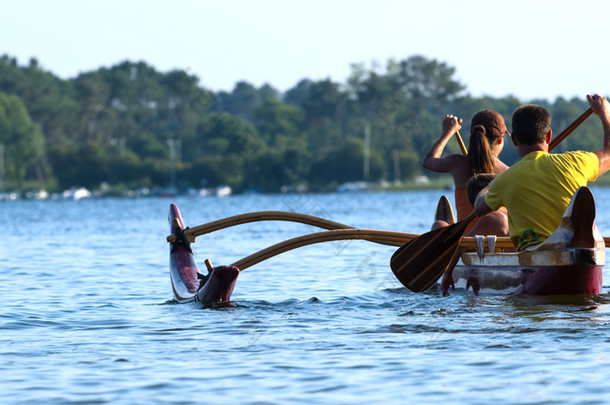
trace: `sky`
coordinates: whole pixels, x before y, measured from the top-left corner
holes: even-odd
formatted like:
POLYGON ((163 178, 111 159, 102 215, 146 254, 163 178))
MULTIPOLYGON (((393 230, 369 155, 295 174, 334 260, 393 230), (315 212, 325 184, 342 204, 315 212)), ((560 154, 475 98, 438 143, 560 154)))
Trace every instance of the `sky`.
POLYGON ((304 79, 318 80, 329 79, 344 84, 350 74, 352 64, 364 64, 368 69, 377 66, 382 73, 389 59, 402 60, 414 55, 422 55, 456 68, 455 76, 471 95, 499 97, 511 95, 523 100, 585 97, 589 92, 610 95, 610 52, 607 44, 610 19, 610 2, 603 0, 566 1, 518 0, 403 1, 385 0, 171 0, 113 0, 95 1, 69 0, 0 0, 0 53, 16 57, 20 65, 26 65, 33 56, 43 68, 65 79, 102 67, 110 67, 125 60, 145 62, 161 72, 181 69, 198 76, 201 86, 215 91, 232 89, 236 82, 244 80, 258 87, 267 83, 283 92, 304 79))

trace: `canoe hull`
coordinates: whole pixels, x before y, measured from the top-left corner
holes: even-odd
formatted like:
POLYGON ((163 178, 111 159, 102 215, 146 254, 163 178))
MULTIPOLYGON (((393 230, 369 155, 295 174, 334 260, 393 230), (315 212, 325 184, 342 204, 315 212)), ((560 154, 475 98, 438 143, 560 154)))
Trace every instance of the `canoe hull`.
POLYGON ((602 293, 602 280, 603 266, 597 265, 582 265, 574 264, 565 266, 523 267, 490 267, 456 266, 453 273, 453 278, 456 288, 464 288, 468 290, 472 290, 474 294, 517 294, 540 295, 578 295, 582 294, 593 295, 602 293))
MULTIPOLYGON (((206 304, 228 302, 234 289, 237 278, 240 270, 233 266, 219 266, 212 269, 204 285, 200 288, 200 282, 202 274, 199 270, 188 242, 179 239, 174 243, 170 244, 170 258, 169 263, 171 284, 175 299, 180 303, 199 302, 206 304)), ((186 228, 178 208, 175 204, 171 204, 169 213, 170 231, 174 234, 179 234, 180 229, 184 230, 186 228)))

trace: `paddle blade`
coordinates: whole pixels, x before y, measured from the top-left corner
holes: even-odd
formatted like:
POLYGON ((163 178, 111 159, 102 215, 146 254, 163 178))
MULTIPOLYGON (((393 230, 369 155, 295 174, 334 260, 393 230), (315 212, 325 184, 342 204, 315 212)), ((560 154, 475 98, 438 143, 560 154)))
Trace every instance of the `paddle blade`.
POLYGON ((390 262, 390 267, 397 278, 405 287, 414 292, 423 292, 432 286, 439 278, 449 264, 453 255, 457 249, 466 227, 474 217, 473 213, 463 220, 455 224, 428 232, 400 247, 393 255, 390 262))

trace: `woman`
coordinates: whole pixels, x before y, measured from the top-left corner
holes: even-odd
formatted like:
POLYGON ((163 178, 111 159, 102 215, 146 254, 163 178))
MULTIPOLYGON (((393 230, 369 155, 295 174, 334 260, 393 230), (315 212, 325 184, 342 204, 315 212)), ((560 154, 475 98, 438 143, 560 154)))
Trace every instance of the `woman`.
MULTIPOLYGON (((462 119, 448 113, 442 123, 442 135, 428 151, 422 163, 423 167, 434 172, 445 173, 450 173, 453 177, 455 188, 454 194, 458 220, 462 220, 473 210, 473 206, 468 200, 466 189, 467 182, 474 174, 485 173, 499 174, 509 167, 497 158, 504 145, 504 134, 508 134, 504 120, 500 114, 491 110, 483 110, 474 115, 471 122, 469 145, 467 155, 453 154, 441 158, 443 151, 447 143, 454 134, 461 129, 462 119)), ((447 225, 452 222, 452 218, 438 218, 438 213, 442 212, 441 206, 444 202, 446 209, 449 202, 445 199, 440 201, 437 213, 437 220, 433 225, 432 229, 447 225)), ((466 231, 467 232, 475 226, 476 222, 472 221, 466 231)))

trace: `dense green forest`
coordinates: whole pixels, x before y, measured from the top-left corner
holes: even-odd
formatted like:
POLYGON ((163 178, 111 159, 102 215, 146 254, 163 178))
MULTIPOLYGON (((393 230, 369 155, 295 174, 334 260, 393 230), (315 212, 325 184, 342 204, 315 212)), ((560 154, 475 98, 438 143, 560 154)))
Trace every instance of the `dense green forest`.
MULTIPOLYGON (((283 187, 303 187, 310 190, 324 190, 349 181, 404 183, 419 175, 436 176, 421 169, 421 157, 440 134, 441 120, 446 112, 465 117, 465 124, 476 111, 487 108, 501 112, 509 124, 513 109, 526 101, 544 105, 552 112, 554 131, 559 131, 589 107, 585 99, 521 100, 511 96, 500 98, 470 96, 465 85, 455 79, 456 69, 442 62, 415 55, 403 60, 389 60, 384 68, 354 65, 346 83, 304 79, 283 93, 267 84, 258 88, 246 82, 238 82, 231 91, 213 92, 200 85, 199 78, 182 69, 163 73, 143 62, 125 62, 65 80, 42 68, 34 58, 25 65, 5 54, 0 62, 0 190, 45 188, 49 190, 61 190, 77 186, 97 190, 103 184, 114 189, 160 188, 169 186, 174 178, 179 189, 228 185, 237 191, 251 190, 274 192, 283 187)), ((597 119, 589 119, 557 149, 597 149, 601 144, 601 128, 597 119)), ((503 150, 503 160, 509 164, 518 160, 515 149, 509 146, 503 150)), ((459 153, 457 142, 450 142, 447 153, 459 153)), ((467 124, 461 133, 467 143, 467 124)))

